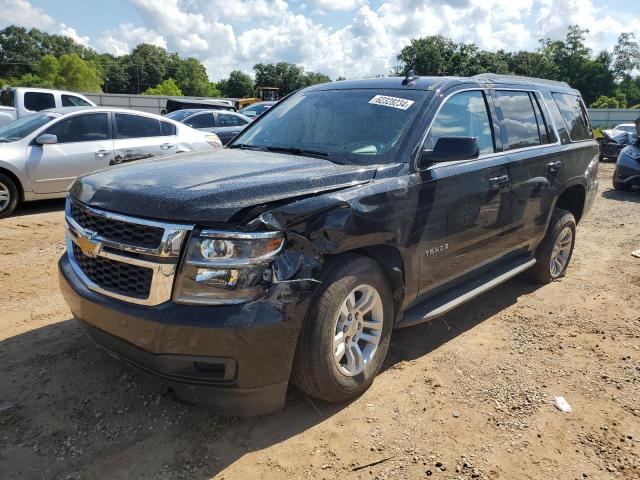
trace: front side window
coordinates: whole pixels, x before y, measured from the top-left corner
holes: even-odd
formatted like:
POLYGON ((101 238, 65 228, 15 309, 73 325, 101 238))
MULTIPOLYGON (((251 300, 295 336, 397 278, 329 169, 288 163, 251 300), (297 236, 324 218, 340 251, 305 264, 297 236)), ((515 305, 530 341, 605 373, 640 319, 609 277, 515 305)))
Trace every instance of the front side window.
POLYGON ((79 97, 71 95, 63 94, 61 96, 61 102, 63 107, 82 106, 91 106, 91 104, 79 97))
POLYGON ((199 129, 200 128, 214 128, 214 116, 210 113, 204 113, 202 114, 195 115, 187 119, 184 123, 193 128, 199 129))
POLYGON ((505 150, 510 150, 539 145, 541 144, 540 133, 538 129, 538 122, 529 93, 522 91, 496 91, 497 104, 502 111, 503 121, 507 136, 507 140, 505 146, 505 150))
POLYGON ((167 122, 161 121, 161 132, 162 136, 171 136, 176 135, 176 127, 174 124, 167 122))
POLYGON ((40 92, 26 92, 24 95, 24 105, 27 110, 35 111, 39 111, 51 108, 55 108, 55 104, 54 95, 50 93, 40 92))
POLYGON ((568 130, 571 141, 587 140, 592 138, 592 131, 583 105, 578 95, 553 93, 552 95, 560 111, 568 130))
POLYGON ((485 98, 484 92, 475 90, 458 93, 447 100, 438 113, 427 136, 424 147, 432 150, 440 137, 472 137, 477 139, 481 154, 493 153, 495 151, 492 128, 485 98))
POLYGON ((156 119, 138 115, 117 113, 115 114, 117 133, 117 139, 124 139, 162 136, 161 135, 160 121, 156 119))
POLYGON ((70 143, 108 140, 108 117, 107 113, 93 113, 89 114, 77 115, 67 119, 64 119, 49 128, 45 133, 56 135, 58 143, 70 143))
POLYGON ((248 148, 288 152, 293 154, 322 157, 336 163, 365 164, 369 165, 401 161, 396 154, 402 145, 403 139, 412 126, 425 101, 432 97, 432 92, 417 90, 385 89, 336 89, 303 91, 291 95, 257 123, 250 124, 231 144, 229 148, 248 148))

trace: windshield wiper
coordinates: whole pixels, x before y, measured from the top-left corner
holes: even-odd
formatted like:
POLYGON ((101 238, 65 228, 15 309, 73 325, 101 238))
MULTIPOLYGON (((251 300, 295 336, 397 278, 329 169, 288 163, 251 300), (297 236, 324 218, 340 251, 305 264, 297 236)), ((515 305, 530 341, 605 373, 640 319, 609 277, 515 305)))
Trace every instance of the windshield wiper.
POLYGON ((265 148, 269 151, 274 152, 288 153, 296 155, 309 156, 315 156, 325 158, 329 157, 329 153, 326 152, 307 149, 303 149, 295 147, 287 147, 269 146, 265 148))
POLYGON ((267 150, 263 147, 253 145, 245 144, 233 144, 226 147, 230 149, 236 148, 248 150, 263 151, 267 150))

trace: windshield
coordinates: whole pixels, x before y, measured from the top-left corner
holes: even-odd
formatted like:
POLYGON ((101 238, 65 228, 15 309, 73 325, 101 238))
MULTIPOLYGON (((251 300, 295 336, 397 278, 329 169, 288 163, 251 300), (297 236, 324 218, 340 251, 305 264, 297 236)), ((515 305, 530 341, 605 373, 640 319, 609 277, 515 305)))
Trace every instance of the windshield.
POLYGON ((396 162, 395 154, 401 145, 401 140, 408 131, 426 99, 432 94, 426 91, 390 89, 363 89, 339 90, 307 91, 296 93, 272 108, 259 120, 234 139, 231 148, 247 148, 280 151, 302 155, 321 156, 337 163, 364 164, 375 164, 396 162))
POLYGON ((269 109, 272 105, 264 104, 258 104, 256 105, 252 105, 242 109, 239 113, 249 117, 255 117, 261 114, 265 111, 269 109))
POLYGON ((0 142, 10 142, 19 140, 30 134, 37 129, 58 116, 51 113, 35 113, 18 119, 0 128, 0 142))

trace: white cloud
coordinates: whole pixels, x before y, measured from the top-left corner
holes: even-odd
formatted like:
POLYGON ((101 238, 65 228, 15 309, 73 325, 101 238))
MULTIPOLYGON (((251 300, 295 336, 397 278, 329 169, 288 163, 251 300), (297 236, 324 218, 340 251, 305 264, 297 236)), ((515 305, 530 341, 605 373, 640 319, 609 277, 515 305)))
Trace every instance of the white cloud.
POLYGON ((118 26, 117 30, 110 30, 105 32, 95 43, 97 49, 117 56, 126 54, 139 43, 146 43, 162 47, 167 49, 167 43, 163 36, 152 30, 149 30, 143 27, 136 27, 130 23, 125 23, 118 26))
POLYGON ((309 3, 311 3, 321 10, 342 10, 347 11, 354 10, 365 3, 364 0, 316 0, 309 3))
POLYGON ((82 36, 77 33, 75 29, 60 22, 58 33, 65 36, 72 38, 76 42, 84 46, 89 46, 90 38, 87 36, 82 36))
POLYGON ((52 26, 55 23, 52 17, 45 13, 45 11, 39 7, 34 7, 28 0, 0 0, 0 12, 3 12, 0 16, 0 27, 2 27, 14 24, 27 28, 34 28, 45 29, 52 26))

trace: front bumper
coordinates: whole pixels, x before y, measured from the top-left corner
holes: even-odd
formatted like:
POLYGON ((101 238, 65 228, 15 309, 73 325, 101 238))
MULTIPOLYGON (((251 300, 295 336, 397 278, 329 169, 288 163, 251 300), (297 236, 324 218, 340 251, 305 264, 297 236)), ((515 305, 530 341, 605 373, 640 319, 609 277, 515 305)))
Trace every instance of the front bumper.
POLYGON ((308 280, 294 281, 273 285, 264 299, 241 305, 209 306, 179 305, 169 301, 157 306, 135 305, 95 293, 86 287, 71 267, 68 257, 65 253, 59 262, 59 276, 62 293, 73 314, 94 341, 116 357, 160 376, 177 395, 189 402, 212 408, 221 413, 242 416, 268 414, 278 410, 283 406, 298 335, 315 282, 308 280))
POLYGON ((614 142, 606 142, 602 141, 604 142, 600 142, 600 158, 617 158, 621 150, 625 148, 628 145, 614 142))
POLYGON ((630 187, 633 186, 640 186, 640 162, 637 162, 637 165, 634 165, 629 162, 624 163, 619 161, 614 171, 614 179, 615 181, 626 185, 630 187))

